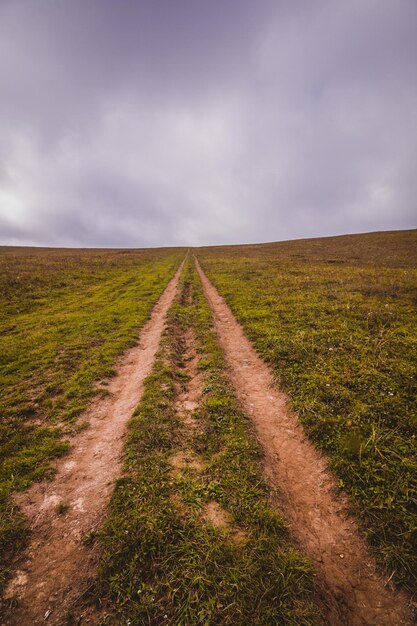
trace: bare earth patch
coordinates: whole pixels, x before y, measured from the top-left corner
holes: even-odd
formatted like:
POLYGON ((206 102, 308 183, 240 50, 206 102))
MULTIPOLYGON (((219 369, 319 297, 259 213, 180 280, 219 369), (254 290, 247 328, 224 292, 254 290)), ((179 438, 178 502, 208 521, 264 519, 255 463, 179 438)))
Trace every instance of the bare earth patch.
POLYGON ((231 515, 226 511, 215 501, 210 501, 212 502, 207 503, 203 509, 203 517, 209 521, 213 526, 222 528, 230 526, 231 522, 231 515))
MULTIPOLYGON (((185 433, 184 445, 184 449, 171 456, 170 461, 174 471, 174 475, 179 476, 182 470, 189 468, 199 472, 203 471, 204 465, 203 461, 188 448, 189 436, 197 426, 193 413, 197 410, 200 404, 203 391, 203 378, 202 374, 199 370, 199 365, 200 357, 196 348, 196 339, 194 333, 190 327, 184 333, 184 350, 183 359, 185 372, 188 377, 185 387, 177 386, 177 398, 175 404, 177 414, 181 418, 187 429, 185 433)), ((192 296, 188 295, 188 302, 192 301, 192 296)))
POLYGON ((223 529, 228 531, 230 539, 237 544, 243 544, 247 539, 247 533, 243 530, 233 525, 232 517, 229 512, 224 509, 216 501, 212 501, 203 506, 202 515, 205 520, 211 523, 214 527, 223 529))
POLYGON ((170 462, 174 470, 174 475, 179 475, 183 469, 189 468, 199 472, 204 468, 204 463, 190 451, 182 451, 170 457, 170 462))
POLYGON ((178 389, 178 395, 176 403, 176 410, 178 414, 183 420, 187 427, 192 429, 196 427, 196 421, 193 416, 193 414, 199 406, 202 394, 203 384, 203 376, 198 367, 200 359, 196 349, 196 342, 194 334, 191 329, 187 329, 184 334, 185 350, 183 357, 185 367, 185 371, 189 377, 186 388, 182 390, 178 389))
POLYGON ((281 506, 292 527, 292 532, 313 563, 323 597, 328 620, 331 625, 372 626, 399 626, 413 623, 406 595, 393 589, 377 572, 375 565, 353 519, 346 515, 347 502, 344 497, 334 497, 336 484, 326 465, 325 460, 305 436, 301 426, 288 406, 287 397, 276 388, 271 370, 256 353, 228 306, 196 262, 206 296, 213 311, 216 328, 231 371, 231 377, 243 406, 253 420, 259 440, 265 452, 265 470, 270 482, 279 488, 281 495, 281 506))
POLYGON ((97 528, 105 515, 107 502, 121 468, 121 457, 125 428, 142 395, 144 380, 150 373, 159 344, 167 311, 174 299, 182 265, 153 309, 151 317, 141 331, 139 344, 126 352, 120 361, 116 376, 110 380, 107 387, 109 394, 96 398, 82 418, 90 427, 72 438, 72 449, 67 456, 56 464, 56 477, 51 481, 34 484, 29 490, 16 498, 31 522, 31 542, 17 564, 15 574, 4 593, 8 608, 1 624, 8 625, 21 624, 34 626, 38 624, 62 624, 65 613, 75 600, 86 591, 95 573, 97 557, 94 547, 88 546, 87 535, 97 528))

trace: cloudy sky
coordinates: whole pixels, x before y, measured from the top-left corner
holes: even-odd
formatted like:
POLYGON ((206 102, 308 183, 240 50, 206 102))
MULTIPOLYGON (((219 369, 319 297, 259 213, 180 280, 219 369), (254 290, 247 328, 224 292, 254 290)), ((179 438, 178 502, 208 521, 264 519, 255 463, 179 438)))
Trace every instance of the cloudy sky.
POLYGON ((140 246, 253 242, 378 230, 417 227, 417 1, 411 0, 0 0, 0 244, 71 246, 140 246))

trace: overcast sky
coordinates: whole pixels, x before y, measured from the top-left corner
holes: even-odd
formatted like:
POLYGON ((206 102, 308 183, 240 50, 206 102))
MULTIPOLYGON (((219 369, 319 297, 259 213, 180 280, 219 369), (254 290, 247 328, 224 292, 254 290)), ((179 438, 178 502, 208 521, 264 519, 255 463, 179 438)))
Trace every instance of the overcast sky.
POLYGON ((0 244, 71 246, 125 246, 194 245, 266 241, 377 230, 417 227, 417 1, 409 0, 0 0, 0 244))

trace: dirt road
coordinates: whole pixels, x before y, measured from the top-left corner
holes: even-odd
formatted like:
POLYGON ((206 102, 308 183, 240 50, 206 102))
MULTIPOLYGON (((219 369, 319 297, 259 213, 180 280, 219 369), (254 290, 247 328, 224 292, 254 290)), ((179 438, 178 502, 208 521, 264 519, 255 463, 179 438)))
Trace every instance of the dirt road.
POLYGON ((289 408, 286 396, 277 389, 271 369, 263 362, 249 342, 228 306, 196 263, 205 293, 213 312, 215 323, 237 393, 246 411, 253 420, 258 438, 265 452, 265 470, 270 482, 280 489, 282 513, 289 520, 294 536, 313 563, 330 625, 369 626, 400 626, 412 623, 406 596, 393 590, 377 573, 374 561, 371 557, 354 521, 346 515, 346 499, 335 496, 335 480, 327 469, 325 460, 304 435, 302 428, 289 408))
POLYGON ((70 606, 88 587, 96 569, 97 555, 95 549, 87 545, 88 534, 99 526, 106 512, 106 507, 115 480, 120 472, 123 441, 126 425, 141 397, 145 378, 150 374, 163 329, 166 314, 175 296, 182 265, 154 308, 150 319, 142 329, 138 345, 127 351, 119 362, 116 376, 111 379, 107 387, 109 395, 96 399, 80 420, 90 426, 71 441, 71 452, 57 463, 55 480, 35 484, 17 500, 30 521, 32 533, 30 544, 17 565, 17 569, 6 590, 5 599, 15 599, 0 623, 6 625, 35 626, 46 622, 50 625, 63 624, 63 617, 70 606))
MULTIPOLYGON (((346 515, 347 501, 341 496, 335 496, 335 482, 319 452, 306 438, 296 416, 289 410, 286 396, 277 389, 272 372, 256 353, 227 305, 197 264, 205 294, 213 311, 215 323, 237 393, 246 411, 254 422, 258 438, 265 452, 265 469, 268 479, 279 491, 281 509, 302 549, 312 561, 329 623, 333 626, 405 626, 412 623, 407 596, 396 591, 380 576, 353 519, 346 515)), ((126 425, 141 397, 144 379, 151 371, 164 326, 165 315, 176 294, 180 269, 153 310, 151 318, 141 331, 139 344, 127 352, 120 362, 117 375, 108 385, 109 395, 95 400, 82 419, 90 426, 73 439, 71 453, 58 463, 55 480, 36 484, 18 499, 31 522, 33 534, 30 542, 6 591, 6 598, 17 598, 1 623, 8 626, 17 625, 62 624, 64 616, 75 600, 89 588, 96 570, 98 555, 95 548, 88 545, 87 537, 102 522, 115 479, 120 472, 123 441, 126 425)), ((192 415, 201 398, 201 374, 198 369, 198 358, 191 333, 186 333, 186 360, 189 383, 178 399, 178 410, 191 431, 194 427, 192 415)), ((198 466, 196 459, 185 453, 171 459, 174 472, 187 465, 198 466)), ((218 522, 218 512, 209 510, 206 514, 218 522)))

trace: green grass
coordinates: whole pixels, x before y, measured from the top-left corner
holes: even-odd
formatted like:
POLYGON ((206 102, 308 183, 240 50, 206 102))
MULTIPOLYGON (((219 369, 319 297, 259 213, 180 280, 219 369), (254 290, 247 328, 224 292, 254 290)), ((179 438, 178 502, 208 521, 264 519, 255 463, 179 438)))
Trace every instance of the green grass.
POLYGON ((146 381, 143 398, 129 425, 123 475, 118 481, 110 505, 110 515, 99 539, 103 555, 101 572, 94 596, 96 603, 112 614, 102 623, 161 624, 229 624, 245 626, 249 624, 290 624, 297 626, 320 623, 314 600, 311 567, 293 546, 284 523, 270 505, 271 495, 262 476, 261 453, 255 441, 248 418, 243 414, 226 373, 222 352, 212 328, 212 319, 194 269, 189 265, 181 283, 181 292, 169 313, 167 329, 152 373, 146 381), (180 391, 187 385, 184 334, 188 327, 193 328, 201 358, 199 369, 205 375, 202 405, 194 412, 195 428, 187 427, 176 413, 175 402, 180 391), (205 505, 215 502, 231 518, 225 527, 215 527, 203 517, 205 505), (188 466, 174 472, 170 459, 181 452, 199 460, 200 467, 188 466))
POLYGON ((416 378, 417 230, 247 246, 235 246, 200 249, 197 255, 204 269, 226 299, 259 353, 273 366, 278 382, 289 394, 293 406, 310 437, 327 454, 340 486, 351 496, 352 506, 378 559, 400 584, 415 590, 417 566, 417 389, 416 378))
POLYGON ((112 250, 71 250, 0 248, 0 365, 0 510, 0 589, 5 580, 5 564, 16 550, 22 546, 27 536, 24 520, 10 498, 11 493, 26 488, 34 481, 51 475, 50 460, 64 453, 68 447, 61 437, 77 428, 76 419, 95 392, 94 383, 98 380, 112 375, 115 359, 126 347, 136 342, 138 332, 185 252, 178 250, 112 250))

